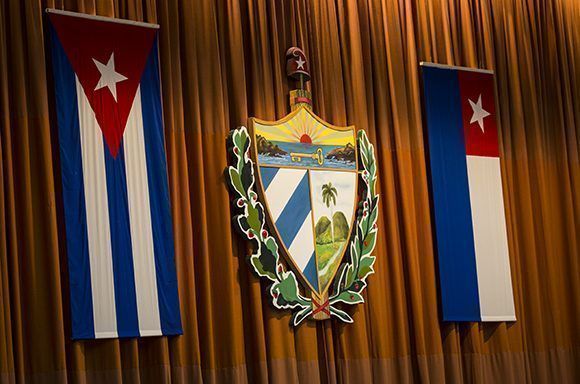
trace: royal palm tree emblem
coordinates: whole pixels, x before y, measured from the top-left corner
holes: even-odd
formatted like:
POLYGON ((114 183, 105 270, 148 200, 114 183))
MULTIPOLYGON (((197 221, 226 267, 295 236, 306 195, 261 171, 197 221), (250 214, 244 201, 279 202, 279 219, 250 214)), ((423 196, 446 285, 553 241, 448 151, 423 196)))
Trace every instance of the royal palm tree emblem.
POLYGON ((330 220, 332 244, 335 242, 334 236, 334 232, 333 217, 334 217, 333 206, 336 205, 337 189, 333 187, 331 182, 322 185, 322 196, 324 204, 331 210, 331 216, 330 220))

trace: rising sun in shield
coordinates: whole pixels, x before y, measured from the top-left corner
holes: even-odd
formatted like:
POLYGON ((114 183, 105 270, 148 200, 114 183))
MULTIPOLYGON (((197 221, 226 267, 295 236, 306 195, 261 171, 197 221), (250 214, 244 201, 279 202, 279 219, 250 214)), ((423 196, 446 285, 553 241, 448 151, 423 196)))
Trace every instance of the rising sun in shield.
POLYGON ((317 297, 324 297, 340 265, 348 245, 354 220, 357 200, 358 163, 355 127, 337 127, 324 122, 308 108, 300 107, 281 120, 273 122, 251 119, 250 124, 259 181, 258 189, 261 193, 270 223, 284 252, 305 285, 317 297))

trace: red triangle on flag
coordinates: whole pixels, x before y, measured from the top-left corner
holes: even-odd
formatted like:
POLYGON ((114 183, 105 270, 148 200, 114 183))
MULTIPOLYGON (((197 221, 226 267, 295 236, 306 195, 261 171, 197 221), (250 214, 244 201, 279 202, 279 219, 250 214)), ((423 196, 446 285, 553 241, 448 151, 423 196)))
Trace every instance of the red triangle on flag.
POLYGON ((459 71, 458 75, 460 92, 466 154, 476 156, 495 157, 499 157, 498 133, 495 112, 494 79, 493 74, 471 71, 459 71), (475 114, 477 110, 480 114, 475 114))
POLYGON ((53 13, 49 15, 52 24, 91 106, 111 154, 116 157, 142 74, 156 34, 155 29, 134 25, 82 18, 53 13))

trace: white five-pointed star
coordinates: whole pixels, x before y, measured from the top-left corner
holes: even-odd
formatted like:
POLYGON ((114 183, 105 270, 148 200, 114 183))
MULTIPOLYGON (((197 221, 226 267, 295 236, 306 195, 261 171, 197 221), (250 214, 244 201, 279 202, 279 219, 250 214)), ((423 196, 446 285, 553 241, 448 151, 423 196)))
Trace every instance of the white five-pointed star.
POLYGON ((484 118, 490 115, 489 111, 484 110, 482 106, 481 94, 480 94, 478 99, 476 103, 475 103, 470 99, 468 99, 473 111, 473 114, 470 121, 470 124, 477 122, 482 132, 485 132, 484 128, 484 124, 483 122, 484 118))
POLYGON ((102 88, 107 87, 113 96, 115 101, 117 101, 117 96, 116 83, 126 80, 128 78, 115 71, 114 52, 112 52, 110 57, 106 65, 98 61, 94 58, 92 59, 95 64, 101 75, 99 81, 94 89, 95 91, 102 88))
POLYGON ((298 57, 300 58, 296 61, 297 65, 297 69, 304 69, 304 64, 307 62, 304 60, 302 60, 302 57, 298 57))

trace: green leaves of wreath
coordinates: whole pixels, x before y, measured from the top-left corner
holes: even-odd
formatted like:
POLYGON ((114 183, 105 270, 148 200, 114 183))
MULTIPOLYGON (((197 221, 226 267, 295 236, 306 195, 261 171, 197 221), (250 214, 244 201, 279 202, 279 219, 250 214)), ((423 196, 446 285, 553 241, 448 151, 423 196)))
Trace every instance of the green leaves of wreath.
MULTIPOLYGON (((257 275, 268 279, 271 283, 269 290, 274 306, 279 309, 289 309, 293 310, 292 325, 297 326, 313 312, 313 304, 311 299, 301 295, 296 276, 293 271, 286 269, 280 260, 279 249, 276 239, 270 235, 266 227, 265 212, 254 189, 255 180, 253 163, 249 155, 251 140, 246 128, 241 127, 232 131, 231 136, 233 165, 228 167, 228 174, 236 207, 243 212, 234 217, 234 223, 243 234, 257 245, 255 252, 250 256, 249 261, 257 275)), ((361 130, 358 134, 358 142, 362 168, 361 176, 363 181, 363 198, 359 205, 356 228, 350 243, 348 262, 343 262, 338 272, 329 301, 330 314, 345 322, 352 323, 354 319, 336 305, 351 305, 365 302, 362 293, 367 284, 366 280, 374 271, 373 267, 376 257, 371 255, 376 243, 378 204, 379 197, 375 188, 377 171, 373 145, 369 142, 365 132, 361 130)))

